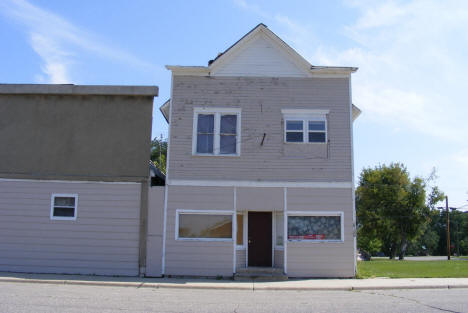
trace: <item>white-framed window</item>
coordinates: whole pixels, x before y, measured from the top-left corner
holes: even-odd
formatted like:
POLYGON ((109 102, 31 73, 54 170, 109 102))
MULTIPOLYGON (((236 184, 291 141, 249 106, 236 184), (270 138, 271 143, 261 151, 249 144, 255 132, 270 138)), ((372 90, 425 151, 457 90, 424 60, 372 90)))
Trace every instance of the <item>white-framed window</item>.
POLYGON ((282 110, 284 122, 284 143, 327 143, 327 118, 328 110, 304 110, 284 109, 282 110))
POLYGON ((51 202, 50 219, 55 220, 76 220, 77 216, 78 200, 78 194, 51 194, 51 202))
POLYGON ((344 213, 339 211, 335 212, 330 212, 326 211, 322 212, 314 211, 293 211, 288 213, 288 241, 300 241, 323 242, 344 242, 344 213))
POLYGON ((274 214, 275 226, 274 224, 275 230, 275 248, 278 249, 283 249, 284 225, 284 216, 283 212, 275 212, 274 214))
POLYGON ((204 155, 239 156, 240 152, 241 132, 240 132, 241 108, 194 108, 192 155, 204 155))
POLYGON ((236 226, 237 224, 236 237, 236 249, 240 250, 245 249, 246 245, 245 244, 247 236, 247 216, 245 212, 237 212, 236 215, 237 221, 236 226))
POLYGON ((234 233, 233 224, 234 213, 230 211, 200 210, 176 210, 176 220, 175 239, 180 240, 216 241, 232 241, 234 233))

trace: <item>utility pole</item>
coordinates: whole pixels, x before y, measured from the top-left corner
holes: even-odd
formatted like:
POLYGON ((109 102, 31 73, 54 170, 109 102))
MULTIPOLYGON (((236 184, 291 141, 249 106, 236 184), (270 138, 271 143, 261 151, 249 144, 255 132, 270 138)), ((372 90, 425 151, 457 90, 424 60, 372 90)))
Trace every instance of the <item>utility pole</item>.
POLYGON ((447 230, 447 260, 450 260, 450 253, 450 228, 449 221, 450 223, 449 216, 448 198, 448 196, 446 196, 446 210, 447 218, 446 216, 447 230))

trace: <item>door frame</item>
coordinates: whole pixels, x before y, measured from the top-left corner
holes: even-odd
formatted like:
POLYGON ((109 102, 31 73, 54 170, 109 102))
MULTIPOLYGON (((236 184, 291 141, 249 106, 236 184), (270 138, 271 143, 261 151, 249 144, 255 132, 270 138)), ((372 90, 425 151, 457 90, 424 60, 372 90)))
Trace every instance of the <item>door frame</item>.
POLYGON ((270 267, 274 268, 275 266, 274 258, 275 244, 275 232, 276 234, 275 226, 275 212, 273 211, 256 211, 252 210, 252 211, 247 210, 245 211, 244 220, 245 218, 244 227, 244 238, 246 253, 245 263, 245 267, 248 268, 249 266, 249 260, 248 256, 249 252, 248 235, 248 228, 249 222, 248 218, 249 212, 251 212, 256 213, 254 212, 263 213, 271 213, 272 218, 271 219, 272 226, 271 237, 272 235, 271 248, 272 252, 271 253, 271 262, 272 266, 270 267))

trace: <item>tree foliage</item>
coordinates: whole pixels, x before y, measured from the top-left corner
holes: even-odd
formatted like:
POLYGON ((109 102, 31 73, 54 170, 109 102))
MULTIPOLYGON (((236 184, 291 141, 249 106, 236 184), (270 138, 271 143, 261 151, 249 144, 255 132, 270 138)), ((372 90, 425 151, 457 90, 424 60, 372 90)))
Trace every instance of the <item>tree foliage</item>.
POLYGON ((155 165, 162 173, 166 174, 166 166, 167 148, 168 146, 167 141, 168 140, 161 137, 160 139, 156 138, 153 139, 151 143, 151 154, 150 158, 151 160, 155 165))
POLYGON ((404 258, 410 242, 423 234, 425 227, 430 221, 429 215, 430 210, 426 203, 426 184, 424 180, 418 177, 411 179, 405 165, 398 163, 393 163, 388 166, 384 165, 363 169, 359 181, 359 185, 356 191, 356 206, 358 229, 358 240, 359 248, 367 253, 372 254, 380 250, 393 259, 398 255, 400 259, 404 258))

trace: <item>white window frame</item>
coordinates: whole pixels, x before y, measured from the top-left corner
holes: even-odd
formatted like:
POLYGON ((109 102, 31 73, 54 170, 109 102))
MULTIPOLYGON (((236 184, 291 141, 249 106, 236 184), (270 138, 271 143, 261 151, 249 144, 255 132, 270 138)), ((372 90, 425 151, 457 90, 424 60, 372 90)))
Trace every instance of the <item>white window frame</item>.
POLYGON ((50 218, 52 220, 71 220, 75 221, 77 219, 78 201, 78 194, 58 194, 54 193, 52 194, 51 195, 51 199, 50 218), (56 197, 63 197, 74 198, 75 200, 74 211, 74 215, 73 217, 55 216, 54 215, 54 210, 55 204, 54 206, 55 201, 54 201, 56 197))
POLYGON ((231 242, 234 240, 236 233, 235 224, 233 219, 236 218, 236 213, 232 211, 218 210, 194 210, 176 209, 175 233, 175 240, 184 241, 210 241, 231 242), (231 238, 189 238, 179 237, 179 216, 182 214, 188 214, 211 215, 224 215, 231 216, 232 228, 231 234, 231 238))
MULTIPOLYGON (((247 218, 248 214, 247 211, 241 211, 236 213, 236 219, 238 214, 243 216, 243 243, 242 245, 238 245, 237 242, 237 228, 236 231, 236 250, 242 250, 246 249, 246 241, 248 240, 247 227, 248 227, 247 218)), ((237 222, 236 224, 236 229, 237 227, 237 222)))
POLYGON ((329 114, 329 110, 319 110, 297 109, 282 109, 283 118, 284 122, 284 143, 289 144, 328 144, 328 127, 327 114, 329 114), (303 142, 291 142, 287 141, 287 132, 301 132, 292 130, 288 131, 287 128, 287 121, 302 121, 303 125, 303 142), (325 132, 325 142, 309 142, 309 132, 316 132, 321 133, 325 132), (325 122, 325 130, 321 131, 313 130, 309 131, 309 121, 321 121, 325 122))
POLYGON ((287 214, 288 219, 286 225, 287 226, 286 233, 288 242, 307 242, 314 243, 327 242, 344 243, 344 211, 288 211, 287 214), (341 239, 335 240, 326 239, 326 240, 301 239, 289 239, 289 216, 319 216, 317 217, 326 216, 340 216, 341 232, 341 239))
POLYGON ((194 108, 193 121, 192 148, 192 155, 197 156, 220 156, 235 157, 240 156, 241 146, 241 108, 205 108, 197 107, 194 108), (198 115, 200 114, 214 114, 214 130, 213 149, 213 153, 197 153, 197 143, 198 115), (220 154, 220 130, 221 116, 223 115, 237 115, 236 128, 236 154, 220 154))
MULTIPOLYGON (((274 244, 274 249, 277 250, 284 250, 284 237, 283 240, 283 245, 278 245, 277 241, 277 237, 278 233, 276 228, 277 224, 277 220, 278 216, 276 215, 281 215, 282 218, 284 218, 284 212, 282 211, 274 211, 273 214, 273 222, 274 244)), ((284 236, 284 228, 283 230, 283 238, 284 236)), ((283 229, 284 227, 284 220, 283 222, 283 229)))

